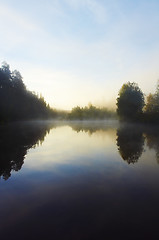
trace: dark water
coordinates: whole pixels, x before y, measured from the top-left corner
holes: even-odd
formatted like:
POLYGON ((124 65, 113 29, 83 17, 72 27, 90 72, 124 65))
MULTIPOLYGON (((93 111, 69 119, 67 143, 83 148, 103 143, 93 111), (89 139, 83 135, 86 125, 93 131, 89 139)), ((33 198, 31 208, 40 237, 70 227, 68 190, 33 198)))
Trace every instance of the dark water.
POLYGON ((0 235, 1 239, 64 239, 68 240, 103 239, 159 239, 158 223, 159 217, 159 128, 153 127, 149 128, 137 125, 133 126, 129 125, 120 126, 114 122, 96 122, 72 123, 31 122, 20 124, 12 124, 0 127, 0 174, 1 178, 0 185, 0 235))

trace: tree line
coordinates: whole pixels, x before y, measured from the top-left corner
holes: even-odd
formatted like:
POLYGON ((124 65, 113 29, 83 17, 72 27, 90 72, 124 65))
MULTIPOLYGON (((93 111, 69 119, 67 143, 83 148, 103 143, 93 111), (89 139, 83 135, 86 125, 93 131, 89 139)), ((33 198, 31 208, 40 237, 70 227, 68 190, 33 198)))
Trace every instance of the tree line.
POLYGON ((42 96, 39 96, 32 92, 28 90, 27 89, 23 81, 23 79, 19 71, 15 70, 11 72, 10 67, 6 62, 3 62, 1 67, 0 68, 0 122, 4 122, 18 120, 37 119, 45 119, 49 118, 54 117, 55 113, 46 102, 42 96))
POLYGON ((123 85, 120 90, 117 99, 117 104, 116 102, 117 108, 117 113, 121 121, 141 122, 142 123, 159 123, 159 81, 157 84, 156 90, 154 94, 150 93, 145 100, 145 96, 141 89, 139 88, 138 84, 133 82, 133 83, 128 82, 128 83, 123 84, 123 85))
POLYGON ((121 121, 129 121, 147 123, 159 123, 159 81, 154 94, 149 94, 145 100, 144 94, 139 87, 137 83, 131 82, 125 83, 121 88, 118 95, 116 104, 117 106, 116 112, 109 110, 105 107, 97 107, 91 104, 87 106, 83 107, 79 107, 79 106, 72 108, 71 112, 54 110, 49 106, 41 95, 40 96, 28 90, 25 85, 22 77, 19 71, 15 70, 11 72, 9 64, 3 62, 0 68, 0 122, 3 122, 19 120, 42 119, 54 118, 72 120, 88 120, 99 119, 116 118, 116 113, 121 121))
POLYGON ((82 107, 76 106, 78 107, 74 107, 68 115, 67 118, 71 120, 75 120, 77 119, 82 120, 101 119, 114 118, 116 115, 114 111, 109 110, 105 107, 97 107, 91 104, 87 105, 89 106, 82 107))
POLYGON ((21 120, 40 119, 56 118, 60 119, 73 120, 80 119, 78 120, 97 119, 103 119, 113 117, 115 116, 115 112, 111 111, 104 107, 102 108, 97 107, 90 104, 88 106, 82 107, 77 106, 73 108, 70 112, 66 111, 62 111, 50 108, 49 104, 47 104, 43 97, 36 94, 28 90, 24 84, 22 76, 20 72, 16 70, 11 71, 8 63, 4 62, 0 68, 0 122, 4 122, 21 120))

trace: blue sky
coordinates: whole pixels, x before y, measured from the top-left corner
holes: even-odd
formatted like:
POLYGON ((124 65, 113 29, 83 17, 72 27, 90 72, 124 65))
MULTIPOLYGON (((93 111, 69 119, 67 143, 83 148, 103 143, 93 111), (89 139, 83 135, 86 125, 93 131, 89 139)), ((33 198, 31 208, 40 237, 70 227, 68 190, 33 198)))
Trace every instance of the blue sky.
POLYGON ((26 1, 14 0, 0 0, 0 27, 1 31, 0 46, 0 61, 6 61, 10 64, 11 68, 19 70, 28 89, 42 94, 52 107, 64 109, 70 109, 74 106, 78 105, 83 106, 90 102, 97 105, 115 106, 115 103, 118 92, 123 83, 130 81, 137 82, 145 94, 155 91, 156 84, 159 77, 159 32, 158 28, 159 24, 159 0, 59 0, 31 0, 26 1))

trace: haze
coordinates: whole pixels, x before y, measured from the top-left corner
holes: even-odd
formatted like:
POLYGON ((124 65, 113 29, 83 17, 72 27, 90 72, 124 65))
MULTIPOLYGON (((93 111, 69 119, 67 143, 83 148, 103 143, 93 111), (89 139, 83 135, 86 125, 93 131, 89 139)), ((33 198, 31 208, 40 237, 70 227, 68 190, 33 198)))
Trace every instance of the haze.
POLYGON ((97 105, 115 106, 115 101, 119 90, 123 83, 129 81, 137 82, 145 94, 154 91, 159 77, 158 59, 159 53, 159 33, 158 29, 159 23, 159 1, 137 0, 132 1, 124 0, 70 0, 38 1, 0 0, 0 26, 1 30, 0 47, 1 56, 0 61, 7 61, 13 69, 18 69, 21 73, 26 86, 31 90, 42 94, 48 103, 53 107, 63 109, 70 109, 77 105, 83 106, 91 102, 97 105))

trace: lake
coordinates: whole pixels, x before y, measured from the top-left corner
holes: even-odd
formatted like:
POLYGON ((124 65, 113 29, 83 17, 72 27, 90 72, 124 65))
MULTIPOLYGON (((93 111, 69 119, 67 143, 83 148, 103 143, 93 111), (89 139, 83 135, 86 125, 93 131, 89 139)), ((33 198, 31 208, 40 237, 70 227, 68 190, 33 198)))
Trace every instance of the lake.
POLYGON ((40 121, 36 122, 13 123, 0 127, 0 174, 1 178, 0 185, 0 233, 1 239, 63 239, 67 240, 106 239, 158 239, 159 199, 159 128, 155 127, 147 127, 139 125, 121 124, 115 121, 87 122, 73 121, 75 122, 62 122, 40 121))

